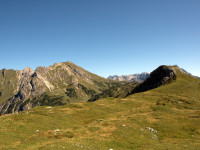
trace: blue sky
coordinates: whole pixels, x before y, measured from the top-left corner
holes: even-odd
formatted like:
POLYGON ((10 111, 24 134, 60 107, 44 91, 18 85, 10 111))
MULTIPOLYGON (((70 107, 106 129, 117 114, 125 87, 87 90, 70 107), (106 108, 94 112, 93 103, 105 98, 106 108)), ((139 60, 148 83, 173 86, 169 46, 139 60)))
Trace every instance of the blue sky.
POLYGON ((34 69, 38 66, 48 66, 57 62, 71 61, 80 66, 98 75, 106 77, 110 75, 115 75, 130 74, 144 72, 150 72, 160 65, 178 65, 193 74, 200 76, 200 1, 198 0, 36 0, 32 1, 24 0, 0 0, 0 68, 16 69, 20 70, 28 66, 34 69))

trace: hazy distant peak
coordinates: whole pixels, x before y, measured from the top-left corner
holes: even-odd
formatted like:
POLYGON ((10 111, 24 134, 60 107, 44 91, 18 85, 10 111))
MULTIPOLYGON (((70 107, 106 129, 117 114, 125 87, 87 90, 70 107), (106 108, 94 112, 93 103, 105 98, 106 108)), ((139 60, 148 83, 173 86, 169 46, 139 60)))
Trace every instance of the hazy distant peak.
POLYGON ((109 76, 108 79, 110 79, 118 81, 131 81, 142 82, 149 77, 149 73, 145 72, 141 72, 143 73, 139 73, 127 75, 123 75, 119 76, 117 75, 109 76))

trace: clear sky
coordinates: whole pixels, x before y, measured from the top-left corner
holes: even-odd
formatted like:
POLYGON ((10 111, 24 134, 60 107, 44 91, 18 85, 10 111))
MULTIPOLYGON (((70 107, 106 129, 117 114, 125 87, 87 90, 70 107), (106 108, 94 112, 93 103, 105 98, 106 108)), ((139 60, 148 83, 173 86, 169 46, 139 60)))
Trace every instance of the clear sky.
POLYGON ((0 0, 0 68, 16 69, 20 70, 28 66, 34 69, 38 66, 48 66, 58 62, 71 61, 93 73, 106 77, 110 75, 115 75, 130 74, 144 72, 150 72, 160 65, 178 65, 193 74, 200 76, 200 0, 0 0))

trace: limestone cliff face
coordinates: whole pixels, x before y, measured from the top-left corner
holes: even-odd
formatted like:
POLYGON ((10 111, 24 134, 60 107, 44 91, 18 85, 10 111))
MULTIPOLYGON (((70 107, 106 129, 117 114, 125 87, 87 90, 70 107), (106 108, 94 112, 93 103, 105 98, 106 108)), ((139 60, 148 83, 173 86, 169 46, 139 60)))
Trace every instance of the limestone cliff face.
POLYGON ((37 106, 46 105, 61 105, 69 103, 69 102, 86 101, 91 98, 95 94, 100 93, 116 84, 116 82, 108 80, 93 74, 74 64, 70 62, 65 62, 61 63, 58 63, 48 67, 37 67, 35 71, 30 68, 26 68, 20 71, 10 70, 11 71, 3 70, 0 78, 0 94, 0 114, 12 113, 16 113, 20 111, 29 109, 37 106), (7 89, 3 88, 6 87, 7 89))
MULTIPOLYGON (((14 113, 24 109, 20 104, 26 101, 27 99, 42 95, 46 90, 47 89, 44 84, 38 77, 34 76, 34 71, 30 68, 28 67, 23 70, 17 71, 13 71, 16 73, 10 78, 16 78, 16 82, 15 84, 16 86, 13 92, 14 93, 10 95, 9 99, 4 99, 4 101, 0 106, 0 114, 11 113, 11 112, 14 113)), ((5 83, 4 85, 0 85, 1 86, 7 86, 5 83)), ((7 93, 4 91, 3 93, 6 95, 7 93)), ((8 78, 10 77, 5 77, 8 78)))
POLYGON ((19 82, 20 86, 19 87, 19 91, 15 96, 15 98, 17 98, 21 100, 25 100, 31 97, 37 96, 42 94, 44 93, 46 89, 43 82, 41 82, 41 80, 36 76, 34 76, 34 71, 30 68, 28 67, 21 71, 19 71, 19 82))

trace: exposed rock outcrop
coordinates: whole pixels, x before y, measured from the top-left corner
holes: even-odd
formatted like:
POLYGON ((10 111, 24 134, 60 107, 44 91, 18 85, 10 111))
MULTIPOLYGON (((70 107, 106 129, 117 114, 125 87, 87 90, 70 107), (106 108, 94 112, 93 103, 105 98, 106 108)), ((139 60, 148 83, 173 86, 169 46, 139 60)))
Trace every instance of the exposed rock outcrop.
POLYGON ((31 68, 28 67, 23 70, 17 71, 16 70, 16 74, 18 79, 17 85, 17 89, 16 90, 14 90, 18 92, 15 94, 6 101, 0 105, 0 114, 11 113, 16 113, 16 112, 24 110, 23 106, 20 104, 22 104, 29 99, 33 98, 34 97, 39 96, 46 92, 46 88, 42 82, 41 82, 37 76, 33 76, 34 72, 31 68))
POLYGON ((157 69, 150 73, 150 76, 142 83, 135 87, 131 93, 129 94, 140 93, 138 92, 143 92, 159 87, 168 83, 176 79, 176 75, 174 67, 175 68, 179 68, 176 66, 174 66, 170 68, 171 67, 165 66, 161 66, 157 68, 157 69))

